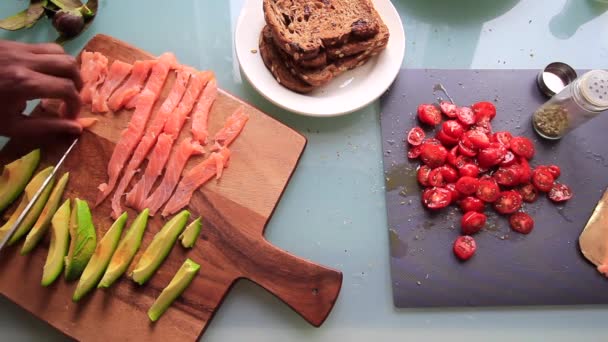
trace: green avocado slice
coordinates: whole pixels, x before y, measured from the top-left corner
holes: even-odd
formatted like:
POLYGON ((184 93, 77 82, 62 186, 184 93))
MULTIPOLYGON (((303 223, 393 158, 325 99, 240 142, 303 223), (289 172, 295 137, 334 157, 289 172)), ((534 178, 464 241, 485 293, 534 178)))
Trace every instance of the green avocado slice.
POLYGON ((23 191, 32 177, 34 172, 38 166, 40 158, 40 150, 36 149, 23 157, 8 164, 4 167, 2 175, 0 177, 0 212, 4 211, 23 191))
POLYGON ((69 179, 69 172, 66 172, 56 184, 51 193, 48 200, 36 222, 26 237, 25 241, 21 250, 21 255, 25 255, 32 251, 35 248, 46 232, 50 224, 52 218, 60 204, 65 189, 69 179))
POLYGON ((74 207, 72 211, 69 229, 70 231, 70 245, 68 254, 65 258, 65 278, 69 281, 76 280, 81 275, 92 256, 95 250, 97 242, 96 232, 92 220, 90 209, 86 201, 76 198, 74 201, 74 207))
POLYGON ((128 216, 126 212, 125 212, 116 220, 106 233, 97 246, 94 253, 86 267, 82 275, 72 298, 74 302, 78 301, 92 289, 96 286, 103 275, 109 263, 111 258, 117 247, 128 216))
MULTIPOLYGON (((0 238, 4 238, 25 208, 29 204, 30 200, 41 187, 45 180, 52 172, 54 168, 53 167, 49 167, 39 172, 36 176, 35 175, 25 188, 25 194, 21 200, 18 207, 5 224, 0 229, 0 238)), ((23 220, 8 241, 8 245, 12 245, 27 233, 35 223, 47 201, 51 191, 52 191, 54 180, 52 180, 45 188, 23 220)))
POLYGON ((202 228, 202 224, 201 217, 199 217, 188 225, 179 237, 181 243, 184 248, 192 248, 199 236, 202 228))
POLYGON ((190 284, 200 269, 200 265, 190 259, 187 259, 176 273, 166 288, 164 288, 160 295, 155 301, 148 311, 148 316, 153 323, 160 318, 173 302, 176 298, 180 296, 183 292, 190 284))
POLYGON ((56 278, 60 275, 64 265, 64 258, 67 253, 69 242, 70 203, 69 199, 62 204, 52 217, 51 224, 51 237, 49 251, 44 266, 41 284, 44 286, 48 286, 54 282, 56 278))
POLYGON ((147 224, 149 213, 149 209, 144 209, 132 223, 129 230, 119 244, 111 259, 103 277, 97 287, 100 288, 107 288, 111 286, 127 269, 140 246, 147 224))
POLYGON ((155 272, 161 265, 171 250, 179 235, 183 230, 189 218, 190 214, 187 210, 183 210, 164 225, 162 229, 155 235, 151 243, 143 253, 131 275, 132 279, 137 283, 141 285, 145 283, 155 272))

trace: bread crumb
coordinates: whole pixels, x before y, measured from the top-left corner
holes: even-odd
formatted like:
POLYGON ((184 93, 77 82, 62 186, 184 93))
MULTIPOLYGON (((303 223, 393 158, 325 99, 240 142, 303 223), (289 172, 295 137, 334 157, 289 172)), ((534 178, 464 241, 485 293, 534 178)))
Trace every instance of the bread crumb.
POLYGON ((259 51, 256 49, 252 49, 249 51, 253 54, 255 54, 259 51))

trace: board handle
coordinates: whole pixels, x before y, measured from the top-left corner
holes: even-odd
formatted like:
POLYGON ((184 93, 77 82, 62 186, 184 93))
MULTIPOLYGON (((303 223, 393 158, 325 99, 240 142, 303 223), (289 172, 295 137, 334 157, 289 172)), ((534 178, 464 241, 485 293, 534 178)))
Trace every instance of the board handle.
POLYGON ((266 260, 271 260, 272 265, 259 265, 258 270, 264 270, 260 272, 249 272, 244 277, 260 285, 284 302, 315 327, 319 327, 325 320, 331 311, 336 301, 340 291, 343 277, 341 272, 325 267, 295 256, 273 245, 264 239, 261 243, 259 254, 269 256, 266 260))

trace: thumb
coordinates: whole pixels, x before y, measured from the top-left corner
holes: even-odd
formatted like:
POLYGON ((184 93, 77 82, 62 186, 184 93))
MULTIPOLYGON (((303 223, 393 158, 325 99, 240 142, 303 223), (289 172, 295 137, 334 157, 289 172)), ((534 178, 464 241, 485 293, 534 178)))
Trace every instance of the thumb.
POLYGON ((48 118, 30 117, 22 115, 21 116, 12 120, 0 126, 0 134, 9 137, 36 137, 44 135, 49 135, 66 134, 77 135, 81 134, 83 129, 80 123, 74 120, 55 118, 48 118))

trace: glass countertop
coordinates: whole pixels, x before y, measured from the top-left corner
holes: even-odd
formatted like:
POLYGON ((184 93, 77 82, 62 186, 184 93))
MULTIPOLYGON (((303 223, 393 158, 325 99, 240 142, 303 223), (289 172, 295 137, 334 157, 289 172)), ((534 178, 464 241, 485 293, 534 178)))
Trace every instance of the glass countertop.
MULTIPOLYGON (((264 100, 241 75, 233 46, 233 33, 243 0, 119 1, 101 0, 98 16, 89 30, 65 47, 74 55, 97 33, 108 34, 158 55, 165 51, 173 51, 181 62, 198 68, 214 70, 221 87, 251 103, 305 135, 309 141, 300 163, 266 231, 266 237, 274 244, 294 254, 341 270, 344 274, 343 288, 333 311, 321 328, 313 328, 283 303, 252 283, 241 281, 233 288, 204 335, 205 341, 346 341, 425 340, 508 341, 512 340, 599 341, 606 338, 608 308, 604 306, 564 307, 430 309, 394 309, 390 276, 378 101, 350 115, 330 119, 309 118, 289 113, 264 100)), ((393 0, 402 18, 408 38, 403 68, 460 68, 539 69, 554 61, 566 62, 576 68, 608 68, 608 5, 591 0, 503 0, 499 1, 469 0, 393 0)), ((29 340, 65 340, 64 336, 6 299, 0 299, 0 323, 2 338, 10 341, 29 340)), ((56 36, 48 24, 39 23, 32 30, 0 33, 0 38, 31 42, 50 41, 56 36)), ((27 6, 23 0, 0 3, 0 16, 7 16, 27 6)))

